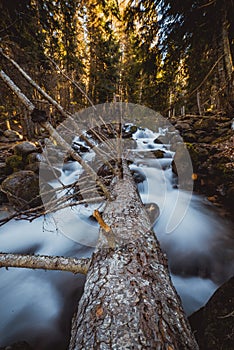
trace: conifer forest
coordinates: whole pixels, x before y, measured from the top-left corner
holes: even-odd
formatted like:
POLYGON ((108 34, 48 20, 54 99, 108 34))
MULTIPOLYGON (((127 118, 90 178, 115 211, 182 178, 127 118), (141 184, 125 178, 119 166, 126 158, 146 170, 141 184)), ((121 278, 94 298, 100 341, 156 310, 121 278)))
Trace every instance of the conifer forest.
POLYGON ((234 182, 234 0, 0 0, 0 350, 123 350, 127 349, 190 350, 234 350, 233 306, 234 302, 234 182))

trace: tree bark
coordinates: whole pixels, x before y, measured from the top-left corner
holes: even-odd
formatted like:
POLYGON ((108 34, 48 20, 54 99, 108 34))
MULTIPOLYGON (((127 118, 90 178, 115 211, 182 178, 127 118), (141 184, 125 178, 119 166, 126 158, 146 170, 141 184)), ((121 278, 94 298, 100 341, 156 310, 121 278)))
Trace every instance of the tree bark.
POLYGON ((182 308, 180 300, 171 281, 168 269, 167 261, 152 230, 149 218, 139 197, 131 175, 124 162, 124 177, 116 182, 112 191, 115 199, 107 203, 103 215, 103 220, 108 230, 102 225, 98 244, 93 255, 87 278, 83 295, 79 303, 77 315, 73 319, 71 339, 69 350, 87 349, 163 349, 168 350, 199 349, 182 308))
POLYGON ((38 269, 53 270, 68 271, 74 273, 79 273, 86 274, 88 270, 89 266, 90 259, 87 258, 85 259, 70 258, 58 256, 29 255, 18 254, 6 253, 0 253, 0 268, 3 267, 9 268, 7 267, 27 268, 38 269))

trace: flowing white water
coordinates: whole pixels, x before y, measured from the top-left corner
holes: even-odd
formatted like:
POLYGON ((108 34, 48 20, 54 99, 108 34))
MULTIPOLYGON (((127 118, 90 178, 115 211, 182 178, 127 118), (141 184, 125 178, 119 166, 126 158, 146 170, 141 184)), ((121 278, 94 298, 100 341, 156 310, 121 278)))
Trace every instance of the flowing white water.
MULTIPOLYGON (((134 136, 137 146, 133 152, 134 164, 130 167, 145 176, 145 180, 137 186, 141 195, 143 203, 157 203, 160 209, 160 215, 154 225, 154 229, 163 249, 168 255, 173 281, 177 290, 181 297, 186 313, 190 314, 205 304, 219 285, 232 275, 234 266, 233 245, 230 225, 219 217, 211 205, 208 205, 203 197, 193 195, 190 203, 190 192, 176 190, 171 169, 172 152, 163 145, 152 142, 158 135, 149 130, 138 130, 134 136), (164 158, 158 159, 146 156, 142 157, 140 153, 159 149, 165 151, 164 158), (172 220, 173 230, 166 229, 173 211, 172 220)), ((0 347, 21 340, 25 340, 32 344, 36 350, 60 349, 65 350, 69 337, 70 321, 84 284, 84 277, 80 275, 76 276, 66 272, 50 272, 11 268, 0 270, 0 347)), ((12 221, 2 227, 0 237, 0 251, 9 252, 57 255, 83 257, 90 256, 98 236, 98 225, 89 218, 96 205, 90 205, 77 210, 68 208, 52 216, 48 216, 46 220, 40 218, 31 223, 23 221, 12 221)), ((63 168, 62 180, 64 184, 70 183, 79 177, 82 168, 74 162, 66 164, 63 168)))

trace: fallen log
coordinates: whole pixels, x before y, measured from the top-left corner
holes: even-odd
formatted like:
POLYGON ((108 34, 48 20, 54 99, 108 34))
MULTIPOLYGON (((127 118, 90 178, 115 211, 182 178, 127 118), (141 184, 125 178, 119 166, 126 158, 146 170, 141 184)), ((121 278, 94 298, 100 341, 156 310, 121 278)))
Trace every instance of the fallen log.
MULTIPOLYGON (((100 224, 100 237, 91 261, 83 294, 78 306, 78 310, 73 320, 69 350, 94 349, 121 349, 196 350, 198 347, 182 307, 181 302, 171 281, 167 261, 152 230, 150 221, 138 194, 132 177, 126 163, 122 162, 123 170, 122 177, 115 177, 110 193, 98 175, 77 155, 48 122, 44 122, 43 125, 53 138, 65 148, 74 159, 78 161, 102 189, 108 200, 102 217, 96 211, 95 216, 100 224)), ((34 110, 34 106, 2 70, 1 77, 16 94, 30 111, 34 110)))
POLYGON ((181 305, 181 302, 171 281, 168 269, 167 261, 151 228, 150 222, 139 196, 128 167, 124 164, 123 179, 118 179, 111 192, 116 199, 107 202, 102 218, 104 224, 100 229, 100 238, 93 256, 88 273, 83 295, 79 303, 77 313, 73 319, 69 350, 87 349, 163 349, 167 350, 198 349, 198 347, 181 305))

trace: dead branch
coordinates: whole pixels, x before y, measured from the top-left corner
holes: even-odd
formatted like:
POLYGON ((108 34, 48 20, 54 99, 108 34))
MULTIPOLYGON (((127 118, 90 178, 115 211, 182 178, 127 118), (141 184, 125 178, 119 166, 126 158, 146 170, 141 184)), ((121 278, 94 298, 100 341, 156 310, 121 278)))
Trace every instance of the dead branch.
POLYGON ((71 258, 56 256, 34 255, 29 255, 6 253, 0 253, 0 268, 3 267, 10 268, 8 267, 27 268, 34 269, 55 270, 66 271, 71 272, 75 274, 79 273, 83 274, 87 274, 89 268, 90 262, 90 258, 77 259, 79 258, 71 258))
POLYGON ((16 95, 20 100, 26 107, 31 113, 35 108, 35 107, 31 101, 24 95, 20 89, 10 78, 2 69, 0 72, 0 76, 2 79, 8 86, 16 95))
POLYGON ((23 76, 33 87, 37 89, 40 94, 42 95, 66 118, 70 116, 67 112, 65 112, 63 108, 53 99, 33 80, 32 79, 18 64, 17 62, 16 62, 10 57, 6 54, 4 53, 2 49, 0 49, 0 53, 9 61, 14 65, 23 76))

